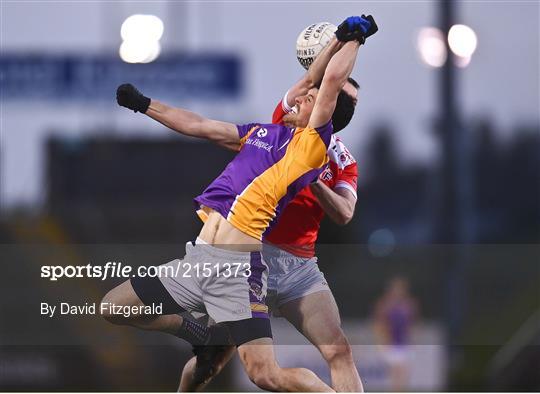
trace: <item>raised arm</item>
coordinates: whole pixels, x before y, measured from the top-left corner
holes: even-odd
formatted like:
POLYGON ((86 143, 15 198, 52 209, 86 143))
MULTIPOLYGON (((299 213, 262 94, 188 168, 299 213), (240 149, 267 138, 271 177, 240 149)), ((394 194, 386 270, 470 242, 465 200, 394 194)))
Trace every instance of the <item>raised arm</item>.
POLYGON ((330 120, 335 109, 338 96, 340 92, 351 73, 353 69, 360 44, 357 40, 345 42, 342 49, 335 54, 330 61, 323 78, 322 83, 317 96, 313 110, 308 123, 311 127, 316 128, 323 126, 330 120))
MULTIPOLYGON (((288 90, 285 105, 291 109, 295 104, 296 98, 306 95, 310 89, 320 84, 322 80, 328 65, 333 56, 343 47, 345 41, 349 41, 355 33, 352 29, 345 28, 342 23, 336 32, 339 37, 334 36, 327 46, 323 49, 310 66, 302 78, 288 90)), ((370 24, 365 32, 362 32, 362 41, 375 33, 378 29, 376 23, 371 15, 368 16, 362 15, 362 18, 370 24)))
POLYGON ((125 84, 118 87, 117 92, 117 100, 118 104, 134 111, 143 113, 171 129, 181 134, 193 137, 206 139, 232 150, 238 150, 240 145, 240 139, 236 125, 230 123, 213 120, 205 118, 193 112, 180 108, 172 107, 157 100, 151 99, 142 95, 132 84, 125 84))
POLYGON ((287 91, 287 101, 286 103, 288 107, 294 107, 296 98, 306 95, 310 89, 316 86, 321 82, 328 64, 331 59, 344 44, 334 36, 328 44, 320 53, 300 80, 287 91))
POLYGON ((341 49, 331 58, 326 68, 313 110, 309 122, 310 126, 316 128, 325 125, 332 117, 336 104, 338 96, 345 83, 349 77, 353 69, 358 51, 360 45, 364 43, 366 38, 374 34, 378 29, 373 17, 362 15, 362 17, 349 17, 339 26, 336 32, 336 36, 338 40, 345 43, 341 49))

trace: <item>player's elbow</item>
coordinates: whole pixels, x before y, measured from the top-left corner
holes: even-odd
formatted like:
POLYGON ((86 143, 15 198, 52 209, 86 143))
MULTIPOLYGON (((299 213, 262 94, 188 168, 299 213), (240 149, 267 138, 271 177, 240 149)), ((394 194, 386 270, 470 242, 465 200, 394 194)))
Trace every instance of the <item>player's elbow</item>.
POLYGON ((346 225, 350 223, 353 217, 353 215, 352 213, 343 216, 343 221, 342 219, 341 225, 346 225))
POLYGON ((353 218, 354 214, 354 210, 349 207, 345 207, 347 208, 340 209, 334 219, 335 223, 341 226, 344 226, 351 222, 353 218))
POLYGON ((305 74, 302 81, 302 85, 304 88, 309 90, 310 89, 314 87, 315 87, 316 83, 320 82, 320 80, 316 82, 310 72, 309 72, 305 74))
POLYGON ((343 88, 346 82, 348 76, 343 70, 331 69, 327 69, 323 79, 323 85, 325 85, 327 92, 333 92, 337 95, 343 88))
POLYGON ((335 223, 340 226, 344 226, 348 224, 352 219, 352 216, 351 216, 340 214, 335 217, 334 220, 335 223))
POLYGON ((331 69, 327 69, 324 75, 324 81, 326 85, 334 86, 339 87, 340 90, 342 86, 338 86, 344 82, 343 73, 342 73, 337 70, 331 69))

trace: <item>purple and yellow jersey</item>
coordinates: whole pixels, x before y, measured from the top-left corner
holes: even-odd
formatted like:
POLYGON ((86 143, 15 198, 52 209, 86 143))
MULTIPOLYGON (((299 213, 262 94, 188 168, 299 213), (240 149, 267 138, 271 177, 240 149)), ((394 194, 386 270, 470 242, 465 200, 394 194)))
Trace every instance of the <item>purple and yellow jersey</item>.
POLYGON ((261 240, 276 221, 285 205, 301 190, 318 177, 328 161, 327 152, 333 130, 331 120, 325 125, 316 129, 310 127, 302 128, 291 128, 275 124, 250 124, 237 126, 241 144, 240 151, 224 170, 206 189, 203 193, 194 199, 200 217, 204 222, 205 214, 202 208, 207 207, 218 212, 239 230, 248 235, 261 240))

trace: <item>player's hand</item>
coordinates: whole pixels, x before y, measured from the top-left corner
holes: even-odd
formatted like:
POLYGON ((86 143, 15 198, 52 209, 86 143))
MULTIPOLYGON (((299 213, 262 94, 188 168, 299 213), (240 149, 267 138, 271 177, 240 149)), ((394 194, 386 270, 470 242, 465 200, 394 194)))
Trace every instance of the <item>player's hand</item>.
POLYGON ((366 35, 371 27, 371 22, 367 18, 363 18, 358 16, 349 17, 341 23, 336 31, 336 37, 339 41, 344 42, 355 40, 359 41, 362 45, 365 41, 366 35))
POLYGON ((378 27, 372 15, 367 15, 362 14, 361 18, 362 18, 369 21, 371 24, 370 28, 369 28, 364 37, 366 39, 377 32, 378 31, 378 27))
POLYGON ((117 89, 116 96, 118 105, 128 108, 136 112, 146 113, 150 104, 151 99, 145 96, 141 93, 131 84, 121 84, 117 89))

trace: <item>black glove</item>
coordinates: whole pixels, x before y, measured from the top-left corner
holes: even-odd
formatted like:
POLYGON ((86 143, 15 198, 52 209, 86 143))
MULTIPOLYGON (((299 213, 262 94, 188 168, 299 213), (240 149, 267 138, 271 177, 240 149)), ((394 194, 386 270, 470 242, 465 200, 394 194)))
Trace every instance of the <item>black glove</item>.
POLYGON ((118 105, 128 108, 136 112, 146 113, 150 104, 151 99, 145 96, 141 93, 131 84, 121 84, 117 89, 116 96, 118 105))
POLYGON ((362 45, 365 41, 366 35, 371 28, 371 21, 366 18, 355 16, 351 16, 342 22, 338 27, 335 34, 337 39, 342 42, 346 42, 354 40, 359 41, 362 45))
POLYGON ((362 14, 361 18, 368 20, 371 24, 370 28, 368 30, 365 34, 364 38, 366 39, 377 32, 378 31, 378 27, 372 15, 367 15, 362 14))

